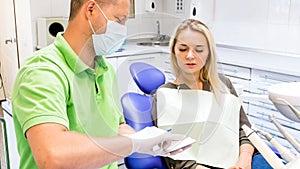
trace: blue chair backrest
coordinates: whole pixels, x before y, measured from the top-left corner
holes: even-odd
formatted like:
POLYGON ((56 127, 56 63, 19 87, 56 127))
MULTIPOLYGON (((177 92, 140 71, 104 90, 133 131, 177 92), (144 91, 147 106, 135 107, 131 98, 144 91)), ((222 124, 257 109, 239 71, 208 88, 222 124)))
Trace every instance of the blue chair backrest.
POLYGON ((133 78, 133 79, 142 92, 143 92, 146 94, 151 94, 156 91, 156 89, 160 86, 165 83, 165 76, 160 70, 153 66, 149 64, 141 62, 135 62, 130 65, 130 72, 133 78))
MULTIPOLYGON (((121 102, 126 123, 138 131, 148 126, 153 126, 152 113, 152 98, 151 94, 155 92, 158 87, 165 83, 165 75, 158 69, 153 66, 146 63, 141 62, 137 62, 130 65, 130 72, 135 82, 142 92, 144 92, 144 95, 136 93, 130 92, 124 94, 121 98, 121 102)), ((166 168, 163 161, 161 157, 148 155, 146 154, 134 153, 124 159, 126 167, 129 169, 164 169, 166 168)))

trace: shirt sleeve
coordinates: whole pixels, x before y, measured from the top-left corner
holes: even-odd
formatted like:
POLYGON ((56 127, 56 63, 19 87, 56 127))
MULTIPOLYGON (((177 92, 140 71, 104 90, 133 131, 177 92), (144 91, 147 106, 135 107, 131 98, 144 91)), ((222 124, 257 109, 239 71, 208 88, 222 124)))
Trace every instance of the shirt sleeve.
POLYGON ((34 67, 28 68, 20 72, 19 78, 16 81, 15 88, 17 88, 17 92, 14 93, 12 100, 13 110, 14 114, 19 122, 24 135, 28 129, 33 126, 38 124, 45 123, 56 123, 61 124, 69 128, 67 115, 66 110, 67 93, 68 93, 67 85, 63 75, 61 71, 57 68, 46 66, 38 66, 34 67))

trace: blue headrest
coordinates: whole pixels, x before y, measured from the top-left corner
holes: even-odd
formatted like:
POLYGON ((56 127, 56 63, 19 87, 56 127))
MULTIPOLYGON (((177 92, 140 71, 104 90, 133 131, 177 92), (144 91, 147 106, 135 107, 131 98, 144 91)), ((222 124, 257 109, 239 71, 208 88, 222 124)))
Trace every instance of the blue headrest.
POLYGON ((137 93, 129 92, 121 96, 121 100, 123 111, 124 116, 127 124, 134 128, 137 132, 138 131, 148 126, 153 126, 152 113, 152 99, 148 96, 142 95, 137 93))
POLYGON ((155 92, 158 87, 165 83, 165 76, 162 71, 161 71, 155 67, 149 64, 141 62, 135 62, 130 65, 130 72, 135 82, 140 89, 142 91, 146 94, 151 94, 155 92))

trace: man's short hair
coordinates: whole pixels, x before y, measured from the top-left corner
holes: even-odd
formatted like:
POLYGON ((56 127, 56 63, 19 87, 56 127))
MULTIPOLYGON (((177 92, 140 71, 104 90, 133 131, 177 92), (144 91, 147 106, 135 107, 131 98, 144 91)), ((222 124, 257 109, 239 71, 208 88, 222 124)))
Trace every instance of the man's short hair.
MULTIPOLYGON (((72 20, 77 15, 81 8, 88 0, 71 0, 70 7, 70 11, 69 20, 72 20)), ((107 3, 107 4, 110 3, 115 3, 119 0, 93 0, 96 2, 101 6, 102 4, 107 3)))

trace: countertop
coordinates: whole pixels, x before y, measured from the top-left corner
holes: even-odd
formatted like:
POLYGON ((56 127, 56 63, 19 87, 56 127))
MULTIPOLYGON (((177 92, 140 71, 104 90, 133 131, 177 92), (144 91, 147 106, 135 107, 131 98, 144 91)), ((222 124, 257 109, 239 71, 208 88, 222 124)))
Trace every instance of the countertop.
MULTIPOLYGON (((300 55, 287 54, 261 50, 232 46, 220 44, 217 44, 217 51, 218 61, 224 63, 232 64, 250 68, 270 71, 274 72, 287 74, 296 76, 300 76, 300 55)), ((134 40, 132 41, 127 41, 123 51, 114 53, 113 55, 107 56, 107 58, 120 57, 126 57, 134 55, 156 53, 169 53, 169 46, 143 46, 137 45, 138 40, 134 40)))
POLYGON ((283 53, 271 51, 241 47, 231 46, 218 44, 217 51, 217 56, 219 57, 219 61, 223 63, 233 64, 246 67, 268 71, 292 75, 295 76, 300 76, 300 55, 298 54, 283 53))
POLYGON ((137 43, 142 41, 144 40, 129 40, 131 41, 127 41, 125 45, 122 48, 124 49, 120 52, 117 52, 109 56, 107 56, 107 58, 118 57, 122 57, 142 54, 157 53, 169 53, 169 47, 167 46, 145 46, 137 45, 137 43))

